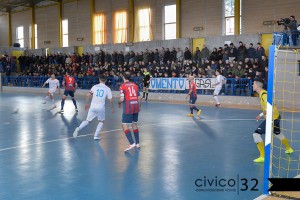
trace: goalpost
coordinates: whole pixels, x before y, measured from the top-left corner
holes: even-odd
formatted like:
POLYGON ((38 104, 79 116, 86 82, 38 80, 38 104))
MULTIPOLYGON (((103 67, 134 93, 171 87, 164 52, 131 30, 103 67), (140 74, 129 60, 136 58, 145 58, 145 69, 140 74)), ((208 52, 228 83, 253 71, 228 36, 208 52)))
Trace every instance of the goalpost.
MULTIPOLYGON (((293 178, 300 175, 300 155, 299 157, 300 149, 300 47, 296 48, 284 47, 278 47, 272 45, 269 50, 268 83, 267 90, 268 94, 267 101, 266 131, 265 140, 265 152, 264 175, 264 194, 269 195, 268 189, 271 187, 267 178, 293 178), (285 135, 294 151, 292 154, 286 154, 284 147, 278 139, 274 137, 272 119, 273 114, 272 111, 273 105, 276 105, 281 117, 280 128, 282 133, 285 135)), ((279 194, 289 197, 293 197, 293 194, 286 192, 282 192, 279 194)), ((273 192, 273 196, 279 193, 273 192)))

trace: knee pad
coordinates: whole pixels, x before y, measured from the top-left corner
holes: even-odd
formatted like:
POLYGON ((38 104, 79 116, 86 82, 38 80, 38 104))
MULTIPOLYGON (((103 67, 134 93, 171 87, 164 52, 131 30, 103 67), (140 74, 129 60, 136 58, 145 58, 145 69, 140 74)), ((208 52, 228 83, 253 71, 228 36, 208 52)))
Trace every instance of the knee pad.
POLYGON ((255 133, 253 133, 253 138, 255 143, 263 142, 261 134, 255 133))

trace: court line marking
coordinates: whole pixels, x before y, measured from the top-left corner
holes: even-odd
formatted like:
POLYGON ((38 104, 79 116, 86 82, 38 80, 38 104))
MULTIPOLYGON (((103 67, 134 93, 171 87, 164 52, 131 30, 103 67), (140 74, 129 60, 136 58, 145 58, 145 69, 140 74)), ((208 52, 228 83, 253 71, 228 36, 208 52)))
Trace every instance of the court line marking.
MULTIPOLYGON (((0 149, 0 152, 15 149, 32 146, 55 142, 60 141, 71 139, 76 139, 73 137, 66 137, 68 138, 64 138, 52 140, 41 142, 34 143, 23 145, 11 147, 0 149)), ((182 123, 189 123, 196 122, 193 120, 189 120, 185 121, 163 123, 159 123, 143 125, 139 125, 138 127, 158 126, 161 125, 179 125, 182 123)), ((253 121, 257 119, 196 119, 200 122, 207 122, 224 121, 253 121)), ((100 132, 101 134, 106 133, 118 131, 120 131, 123 129, 121 128, 119 129, 115 129, 106 131, 102 131, 100 132)), ((77 138, 89 136, 94 134, 93 132, 92 134, 88 134, 82 135, 77 136, 77 138)))

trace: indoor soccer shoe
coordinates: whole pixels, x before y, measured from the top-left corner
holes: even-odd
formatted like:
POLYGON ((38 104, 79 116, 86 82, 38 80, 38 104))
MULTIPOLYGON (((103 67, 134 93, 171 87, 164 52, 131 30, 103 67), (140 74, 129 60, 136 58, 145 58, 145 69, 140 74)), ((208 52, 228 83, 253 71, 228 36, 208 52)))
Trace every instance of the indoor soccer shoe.
POLYGON ((191 114, 187 114, 188 117, 193 117, 195 115, 191 114))
POLYGON ((199 109, 197 113, 197 116, 200 117, 201 111, 203 110, 199 109))
POLYGON ((79 131, 79 127, 78 127, 74 130, 73 135, 73 136, 75 139, 78 135, 79 131))
POLYGON ((134 142, 132 145, 128 145, 130 146, 123 151, 126 152, 127 152, 136 147, 136 144, 134 142))
POLYGON ((97 136, 94 136, 94 140, 101 140, 101 137, 97 136))
POLYGON ((217 107, 221 106, 220 105, 220 102, 219 104, 214 105, 217 107))
POLYGON ((287 149, 285 152, 286 154, 290 154, 294 152, 295 151, 291 148, 287 149))
POLYGON ((42 101, 42 104, 46 104, 46 101, 42 101))
POLYGON ((78 108, 75 108, 75 111, 78 112, 78 108))
POLYGON ((264 157, 258 157, 258 158, 253 160, 253 162, 259 163, 263 163, 264 161, 264 157))
POLYGON ((137 143, 136 146, 136 148, 140 148, 141 147, 139 143, 137 143))

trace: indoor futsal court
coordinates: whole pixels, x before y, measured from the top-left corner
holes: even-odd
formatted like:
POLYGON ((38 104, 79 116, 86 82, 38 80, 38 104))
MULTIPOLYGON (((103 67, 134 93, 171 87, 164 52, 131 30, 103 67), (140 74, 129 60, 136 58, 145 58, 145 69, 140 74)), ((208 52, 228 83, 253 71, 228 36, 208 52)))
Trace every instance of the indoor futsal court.
MULTIPOLYGON (((87 113, 84 109, 85 98, 77 97, 79 111, 77 114, 70 99, 66 100, 64 115, 59 113, 59 106, 54 110, 50 104, 41 104, 44 95, 1 93, 0 113, 1 117, 0 140, 0 158, 1 162, 0 173, 0 199, 139 199, 229 199, 253 199, 263 194, 263 164, 253 164, 253 159, 257 157, 258 151, 253 141, 252 134, 258 125, 255 116, 261 111, 218 107, 199 106, 202 110, 200 119, 185 117, 189 110, 188 105, 148 102, 142 102, 142 110, 139 117, 139 125, 141 141, 141 149, 123 153, 128 144, 121 127, 121 117, 122 109, 118 108, 115 100, 116 113, 112 114, 109 106, 106 110, 106 120, 102 129, 100 142, 94 142, 93 136, 97 123, 96 119, 80 133, 79 137, 73 138, 72 134, 74 130, 86 117, 87 113), (198 185, 207 183, 205 189, 215 189, 214 185, 208 187, 208 182, 224 179, 226 191, 218 192, 200 191, 198 185), (241 191, 242 184, 241 179, 247 179, 249 189, 241 191)), ((287 159, 293 159, 296 154, 282 156, 287 159)), ((56 104, 60 105, 60 97, 56 96, 56 104)))

